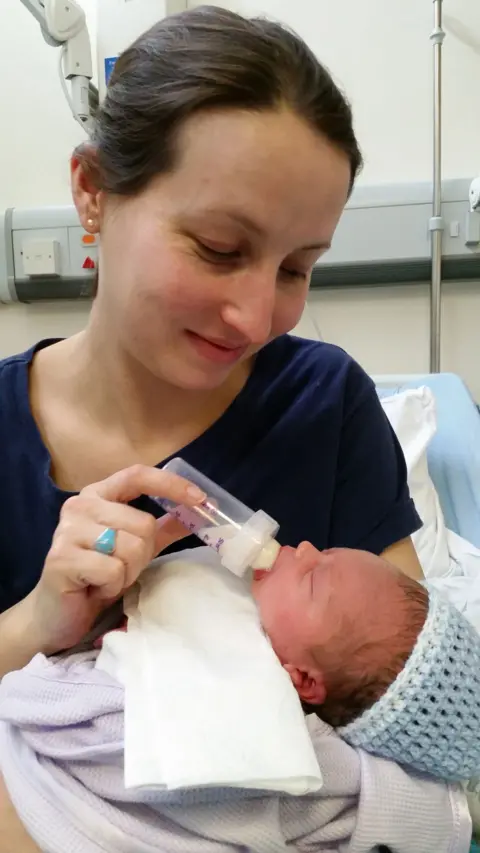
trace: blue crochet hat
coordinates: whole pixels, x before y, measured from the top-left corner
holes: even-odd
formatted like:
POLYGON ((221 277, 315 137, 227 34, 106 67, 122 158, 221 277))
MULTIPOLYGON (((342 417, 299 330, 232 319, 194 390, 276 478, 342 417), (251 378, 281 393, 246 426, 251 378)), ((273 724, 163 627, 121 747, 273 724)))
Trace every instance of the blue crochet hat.
POLYGON ((338 734, 353 746, 449 781, 465 781, 480 774, 480 636, 464 616, 451 604, 433 591, 429 599, 429 612, 423 629, 403 670, 382 697, 368 710, 347 726, 338 729, 338 734))

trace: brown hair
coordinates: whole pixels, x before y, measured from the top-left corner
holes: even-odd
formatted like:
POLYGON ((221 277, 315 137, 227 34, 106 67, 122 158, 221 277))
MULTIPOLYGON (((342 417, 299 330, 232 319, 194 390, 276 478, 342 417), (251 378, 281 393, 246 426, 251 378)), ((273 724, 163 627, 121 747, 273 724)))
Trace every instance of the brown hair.
POLYGON ((398 593, 397 621, 391 627, 391 636, 383 643, 367 641, 356 649, 348 648, 345 665, 338 671, 327 674, 326 683, 327 699, 322 705, 304 705, 305 713, 314 713, 320 718, 334 727, 344 726, 351 722, 372 706, 382 697, 403 669, 412 652, 418 637, 424 626, 428 612, 428 593, 418 582, 399 572, 397 589, 398 593))
POLYGON ((350 163, 351 187, 361 166, 361 155, 354 132, 350 106, 328 73, 302 39, 282 25, 260 18, 246 19, 239 15, 221 8, 205 6, 163 19, 138 38, 117 60, 108 87, 106 96, 96 113, 92 138, 93 146, 81 145, 76 154, 99 188, 114 194, 133 195, 140 193, 155 176, 173 169, 177 160, 176 138, 183 123, 192 115, 204 110, 221 109, 272 110, 287 106, 346 155, 350 163))

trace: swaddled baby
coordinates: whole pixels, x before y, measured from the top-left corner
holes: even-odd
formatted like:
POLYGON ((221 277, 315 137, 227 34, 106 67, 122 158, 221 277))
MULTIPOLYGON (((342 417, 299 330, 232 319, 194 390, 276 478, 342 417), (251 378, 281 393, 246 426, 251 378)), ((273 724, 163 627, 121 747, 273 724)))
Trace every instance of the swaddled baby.
POLYGON ((370 553, 343 549, 320 552, 306 542, 296 550, 283 548, 271 574, 259 573, 253 587, 263 625, 277 656, 291 677, 306 711, 312 711, 338 729, 338 733, 351 744, 444 779, 466 780, 480 772, 480 640, 477 632, 452 604, 425 589, 384 560, 370 553))
MULTIPOLYGON (((307 542, 297 548, 283 547, 271 571, 257 571, 253 576, 252 593, 257 604, 262 625, 279 660, 289 674, 307 713, 314 712, 333 727, 345 726, 377 702, 402 671, 426 622, 429 609, 429 595, 422 586, 382 559, 370 553, 346 549, 336 549, 320 552, 307 542)), ((188 592, 198 584, 203 587, 206 570, 208 579, 216 560, 209 549, 197 549, 186 554, 186 558, 172 574, 174 600, 166 599, 165 570, 170 571, 174 565, 154 568, 148 572, 148 591, 143 594, 153 601, 158 593, 163 607, 175 607, 175 595, 183 601, 178 572, 183 573, 183 585, 188 584, 188 592)), ((221 595, 223 587, 232 576, 219 566, 223 581, 214 577, 215 590, 221 595)), ((206 606, 196 598, 188 606, 197 608, 206 606)), ((127 629, 126 617, 121 628, 127 629)), ((216 603, 213 610, 223 605, 216 603)))
MULTIPOLYGON (((344 743, 319 719, 312 730, 312 742, 322 770, 323 788, 307 797, 258 796, 254 799, 208 799, 201 804, 171 804, 154 794, 126 790, 123 778, 124 697, 121 685, 95 665, 95 653, 48 661, 39 656, 23 671, 6 677, 0 687, 0 769, 6 782, 7 831, 22 832, 22 823, 38 846, 25 849, 62 853, 66 850, 105 851, 209 853, 344 850, 355 853, 385 845, 402 853, 463 853, 468 849, 471 828, 461 792, 399 767, 394 762, 404 762, 443 778, 466 779, 479 764, 477 737, 480 700, 479 670, 480 639, 454 607, 432 596, 380 559, 360 552, 340 550, 321 553, 306 544, 298 549, 283 549, 271 574, 258 576, 252 585, 258 612, 273 649, 306 706, 331 719, 347 741, 395 761, 384 761, 344 743), (11 797, 19 818, 8 804, 11 797)), ((5 848, 22 850, 24 839, 5 848)), ((0 828, 2 832, 2 793, 0 784, 0 828)))
POLYGON ((480 639, 476 631, 453 605, 431 592, 383 559, 368 552, 337 548, 320 552, 307 542, 296 548, 283 547, 271 572, 255 572, 252 589, 264 630, 279 661, 289 675, 307 714, 313 713, 332 726, 348 743, 444 779, 465 781, 480 771, 480 639))

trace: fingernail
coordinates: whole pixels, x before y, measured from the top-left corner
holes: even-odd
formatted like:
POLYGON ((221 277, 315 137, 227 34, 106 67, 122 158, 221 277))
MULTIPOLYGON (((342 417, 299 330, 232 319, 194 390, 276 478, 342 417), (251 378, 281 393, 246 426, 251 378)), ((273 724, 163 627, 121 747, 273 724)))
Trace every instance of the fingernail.
POLYGON ((193 500, 197 502, 201 502, 206 499, 206 494, 197 487, 193 485, 187 487, 187 493, 189 497, 193 500))

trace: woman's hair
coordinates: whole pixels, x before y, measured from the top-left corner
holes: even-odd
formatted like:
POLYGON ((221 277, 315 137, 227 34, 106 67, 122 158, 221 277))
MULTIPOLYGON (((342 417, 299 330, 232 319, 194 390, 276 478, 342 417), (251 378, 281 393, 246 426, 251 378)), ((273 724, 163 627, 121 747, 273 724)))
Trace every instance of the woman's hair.
POLYGON ((258 111, 289 108, 345 155, 350 162, 351 188, 361 165, 362 159, 353 128, 350 106, 330 75, 301 38, 280 24, 261 18, 246 19, 235 13, 215 7, 205 6, 163 19, 142 35, 118 58, 109 82, 105 99, 96 112, 92 137, 93 146, 83 145, 75 153, 99 188, 111 193, 128 196, 140 193, 154 177, 172 170, 178 157, 177 136, 185 121, 194 114, 209 110, 233 109, 258 111))

